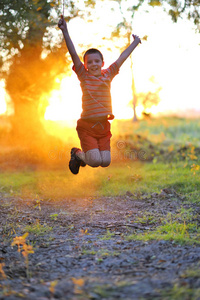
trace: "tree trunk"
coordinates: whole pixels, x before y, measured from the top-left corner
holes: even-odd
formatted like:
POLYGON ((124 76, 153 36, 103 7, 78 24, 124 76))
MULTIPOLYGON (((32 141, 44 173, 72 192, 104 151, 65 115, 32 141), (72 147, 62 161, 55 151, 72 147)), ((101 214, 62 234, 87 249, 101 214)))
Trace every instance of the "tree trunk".
POLYGON ((137 122, 138 121, 136 111, 137 101, 137 97, 134 93, 133 98, 133 122, 137 122))
POLYGON ((138 121, 136 111, 137 101, 137 97, 136 93, 135 84, 133 72, 133 64, 132 57, 130 57, 131 61, 131 66, 132 82, 132 91, 133 107, 133 122, 137 122, 138 121))

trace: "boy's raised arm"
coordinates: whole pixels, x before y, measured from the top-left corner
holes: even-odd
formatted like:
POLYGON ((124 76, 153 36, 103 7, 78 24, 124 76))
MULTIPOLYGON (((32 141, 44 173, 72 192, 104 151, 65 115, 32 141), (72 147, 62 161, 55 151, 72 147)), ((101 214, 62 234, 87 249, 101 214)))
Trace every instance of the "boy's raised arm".
POLYGON ((62 30, 65 41, 69 52, 75 67, 77 69, 81 63, 80 59, 77 53, 73 43, 70 37, 67 26, 66 22, 62 16, 58 23, 58 27, 62 30))
POLYGON ((139 43, 141 43, 141 42, 140 38, 136 35, 132 34, 134 35, 132 35, 134 39, 132 43, 124 50, 116 61, 116 63, 117 63, 120 68, 121 66, 124 62, 130 55, 135 48, 136 48, 139 43))

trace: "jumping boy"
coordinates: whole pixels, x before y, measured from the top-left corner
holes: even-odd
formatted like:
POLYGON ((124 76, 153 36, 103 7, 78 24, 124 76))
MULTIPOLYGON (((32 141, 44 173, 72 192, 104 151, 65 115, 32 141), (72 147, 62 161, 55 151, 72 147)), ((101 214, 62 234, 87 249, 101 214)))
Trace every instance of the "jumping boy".
POLYGON ((114 119, 112 112, 110 88, 111 81, 118 73, 121 66, 141 41, 139 37, 133 34, 133 41, 121 54, 117 60, 106 69, 102 69, 104 65, 104 61, 102 53, 99 50, 92 48, 86 51, 84 55, 84 65, 81 61, 76 51, 73 43, 69 35, 66 22, 62 16, 58 23, 58 26, 62 31, 67 47, 73 62, 73 68, 80 82, 82 91, 82 109, 81 118, 77 121, 77 125, 76 129, 79 137, 82 150, 78 148, 71 148, 71 158, 69 164, 70 171, 74 174, 78 174, 80 166, 84 167, 86 164, 92 167, 108 167, 111 161, 110 144, 111 133, 110 130, 110 123, 108 120, 114 119))

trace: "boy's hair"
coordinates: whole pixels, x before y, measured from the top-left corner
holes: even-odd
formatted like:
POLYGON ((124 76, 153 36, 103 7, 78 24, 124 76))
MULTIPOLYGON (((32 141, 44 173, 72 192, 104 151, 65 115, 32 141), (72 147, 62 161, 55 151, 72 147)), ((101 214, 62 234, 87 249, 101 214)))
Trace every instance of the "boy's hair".
POLYGON ((83 57, 85 63, 85 59, 87 55, 97 53, 99 54, 102 60, 103 61, 104 61, 102 53, 97 49, 93 48, 89 48, 91 49, 88 49, 85 53, 83 57))

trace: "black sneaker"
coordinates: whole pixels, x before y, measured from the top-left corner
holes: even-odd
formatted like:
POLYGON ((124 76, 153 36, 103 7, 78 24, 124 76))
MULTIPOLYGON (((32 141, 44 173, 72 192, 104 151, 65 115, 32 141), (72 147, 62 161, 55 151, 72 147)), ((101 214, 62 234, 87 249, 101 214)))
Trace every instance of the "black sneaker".
POLYGON ((78 174, 80 166, 84 167, 85 166, 86 166, 85 162, 82 161, 76 154, 77 151, 80 151, 80 149, 75 147, 71 149, 71 158, 69 163, 69 167, 70 171, 74 174, 78 174))
POLYGON ((87 166, 85 165, 87 164, 76 155, 77 151, 81 151, 81 149, 77 148, 76 149, 75 147, 70 150, 73 151, 75 154, 76 159, 81 162, 80 166, 83 167, 87 166))

